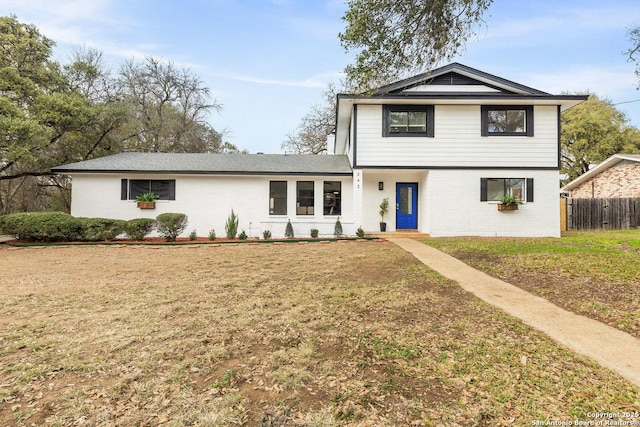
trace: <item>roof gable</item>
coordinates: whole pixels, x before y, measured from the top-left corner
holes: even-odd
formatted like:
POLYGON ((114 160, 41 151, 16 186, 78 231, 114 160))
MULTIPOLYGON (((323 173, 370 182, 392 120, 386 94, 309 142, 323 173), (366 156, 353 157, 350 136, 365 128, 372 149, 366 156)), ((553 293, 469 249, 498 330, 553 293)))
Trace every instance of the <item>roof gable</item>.
POLYGON ((514 95, 549 95, 548 93, 507 80, 458 63, 454 63, 384 86, 373 92, 377 95, 411 93, 437 93, 441 92, 448 93, 484 93, 514 95))

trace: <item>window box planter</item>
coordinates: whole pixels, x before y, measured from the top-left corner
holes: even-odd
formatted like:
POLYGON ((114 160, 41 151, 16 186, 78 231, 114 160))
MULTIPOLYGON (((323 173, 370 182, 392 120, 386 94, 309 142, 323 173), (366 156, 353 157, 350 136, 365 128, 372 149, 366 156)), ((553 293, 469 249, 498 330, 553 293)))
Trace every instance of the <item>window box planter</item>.
POLYGON ((145 193, 138 195, 135 199, 137 203, 137 207, 140 209, 155 209, 155 201, 160 198, 157 194, 153 193, 145 193))
POLYGON ((509 211, 518 210, 518 204, 505 204, 501 203, 497 205, 498 209, 498 211, 509 211))
POLYGON ((155 201, 138 201, 137 203, 137 207, 140 209, 155 209, 155 205, 156 205, 155 201))

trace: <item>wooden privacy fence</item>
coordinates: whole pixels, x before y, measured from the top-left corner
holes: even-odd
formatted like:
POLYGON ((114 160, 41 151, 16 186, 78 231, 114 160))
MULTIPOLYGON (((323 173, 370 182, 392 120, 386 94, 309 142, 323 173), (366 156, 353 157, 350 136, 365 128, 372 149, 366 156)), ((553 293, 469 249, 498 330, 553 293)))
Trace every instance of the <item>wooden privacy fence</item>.
POLYGON ((569 198, 567 199, 561 199, 561 226, 563 231, 567 230, 600 229, 625 229, 636 228, 640 226, 640 198, 592 198, 588 199, 576 198, 569 198))

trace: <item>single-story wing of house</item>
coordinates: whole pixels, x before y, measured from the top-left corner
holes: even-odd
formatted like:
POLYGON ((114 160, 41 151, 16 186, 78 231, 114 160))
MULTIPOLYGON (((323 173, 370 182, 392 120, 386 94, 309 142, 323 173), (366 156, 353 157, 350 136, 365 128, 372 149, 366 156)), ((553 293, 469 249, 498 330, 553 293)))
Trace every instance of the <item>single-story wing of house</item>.
POLYGON ((232 210, 239 216, 239 228, 254 238, 269 230, 275 238, 284 236, 286 224, 290 221, 297 237, 308 237, 311 229, 318 229, 321 236, 331 236, 338 218, 346 235, 354 235, 359 226, 368 232, 380 232, 380 222, 385 222, 387 232, 411 230, 436 236, 560 236, 560 219, 558 195, 560 160, 560 112, 588 99, 582 95, 552 95, 460 64, 454 63, 381 88, 368 95, 341 94, 337 96, 336 130, 328 145, 329 155, 152 153, 127 152, 52 168, 54 173, 71 175, 72 181, 72 216, 127 219, 156 216, 165 212, 187 213, 190 222, 184 235, 195 229, 203 237, 213 228, 222 236, 226 221, 232 210), (160 196, 154 209, 140 209, 135 202, 136 196, 150 191, 160 196), (499 198, 509 196, 518 201, 517 210, 498 210, 499 198), (380 205, 386 198, 389 203, 388 213, 381 219, 380 205))

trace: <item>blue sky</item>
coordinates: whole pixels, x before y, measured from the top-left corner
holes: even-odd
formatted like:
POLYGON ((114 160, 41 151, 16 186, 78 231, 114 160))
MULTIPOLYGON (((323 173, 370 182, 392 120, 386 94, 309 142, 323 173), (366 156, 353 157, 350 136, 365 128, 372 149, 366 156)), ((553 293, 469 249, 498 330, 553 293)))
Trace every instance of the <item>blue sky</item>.
MULTIPOLYGON (((168 60, 197 74, 211 90, 214 98, 224 106, 222 112, 212 114, 210 121, 216 129, 227 129, 229 142, 252 152, 281 153, 281 144, 313 105, 322 102, 322 94, 329 82, 339 82, 343 67, 351 61, 340 45, 337 34, 345 27, 341 18, 346 8, 344 0, 181 0, 0 0, 0 15, 15 14, 20 21, 34 24, 48 37, 57 42, 54 58, 66 64, 75 45, 100 49, 114 71, 125 59, 152 56, 168 60)), ((589 91, 617 103, 640 100, 634 68, 622 53, 631 47, 626 30, 640 24, 640 3, 636 0, 525 0, 496 0, 484 18, 486 23, 468 43, 464 52, 454 61, 551 93, 589 91)), ((633 125, 640 127, 640 101, 617 105, 619 109, 627 113, 633 125)))

